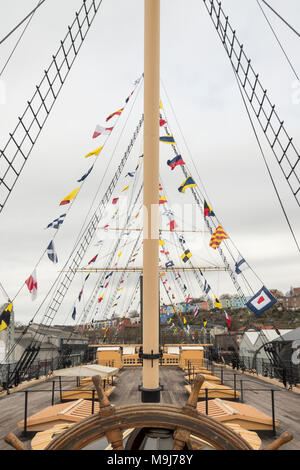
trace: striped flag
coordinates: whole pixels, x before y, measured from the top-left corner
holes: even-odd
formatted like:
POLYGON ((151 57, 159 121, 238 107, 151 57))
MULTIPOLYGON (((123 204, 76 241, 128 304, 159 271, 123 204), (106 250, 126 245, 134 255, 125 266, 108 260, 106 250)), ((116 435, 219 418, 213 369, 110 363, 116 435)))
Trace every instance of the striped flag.
POLYGON ((168 167, 169 165, 172 171, 175 167, 179 165, 184 165, 185 163, 182 158, 181 155, 178 155, 171 160, 167 160, 168 167))
POLYGON ((224 239, 228 239, 229 238, 221 226, 222 225, 219 225, 213 234, 210 241, 209 246, 215 249, 219 246, 224 239))
POLYGON ((215 215, 208 203, 207 203, 205 199, 204 202, 204 216, 215 216, 215 215))
POLYGON ((226 311, 224 311, 226 320, 227 322, 228 328, 230 328, 231 324, 231 319, 229 315, 228 315, 226 311))
POLYGON ((173 136, 171 135, 169 136, 162 136, 159 138, 160 142, 162 142, 170 144, 175 144, 175 141, 173 136))
POLYGON ((117 115, 119 115, 117 116, 121 115, 121 114, 124 109, 124 107, 115 112, 111 114, 106 118, 106 122, 114 116, 117 115))
POLYGON ((167 200, 165 196, 162 196, 159 200, 159 204, 163 204, 167 202, 167 200))
POLYGON ((79 186, 78 188, 77 188, 67 195, 60 203, 60 205, 64 205, 69 204, 71 200, 75 199, 80 188, 79 186))
POLYGON ((101 126, 97 125, 95 129, 94 133, 92 137, 95 138, 96 138, 100 135, 106 135, 110 134, 113 129, 113 127, 105 128, 101 126))

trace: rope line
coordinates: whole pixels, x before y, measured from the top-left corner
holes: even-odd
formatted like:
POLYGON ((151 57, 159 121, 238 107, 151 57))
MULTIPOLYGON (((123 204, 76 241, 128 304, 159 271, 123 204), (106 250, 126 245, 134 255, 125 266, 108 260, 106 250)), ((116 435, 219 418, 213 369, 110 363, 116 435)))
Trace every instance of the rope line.
MULTIPOLYGON (((37 9, 46 1, 44 0, 39 0, 39 2, 37 6, 28 14, 27 13, 26 17, 17 24, 1 41, 0 39, 0 45, 5 42, 6 38, 7 39, 30 17, 29 23, 30 21, 31 21, 32 17, 37 9)), ((27 28, 28 24, 29 24, 28 22, 25 29, 27 28)), ((22 36, 24 32, 25 31, 23 31, 22 36)))
POLYGON ((296 78, 298 80, 300 80, 298 75, 294 67, 285 50, 276 33, 270 22, 261 5, 259 2, 259 0, 256 0, 257 3, 270 28, 283 53, 296 78))
POLYGON ((275 14, 295 33, 298 37, 300 37, 300 33, 287 22, 279 13, 264 0, 261 1, 275 14))

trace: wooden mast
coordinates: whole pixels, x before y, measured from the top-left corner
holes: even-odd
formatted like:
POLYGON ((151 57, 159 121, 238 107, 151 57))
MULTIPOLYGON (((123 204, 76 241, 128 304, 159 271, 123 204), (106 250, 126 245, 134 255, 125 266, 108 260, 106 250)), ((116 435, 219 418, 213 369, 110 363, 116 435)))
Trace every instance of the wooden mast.
POLYGON ((143 251, 143 383, 140 389, 142 393, 142 402, 160 402, 159 374, 159 253, 159 212, 158 208, 159 192, 159 108, 160 94, 159 90, 160 72, 160 0, 145 0, 144 23, 144 176, 143 199, 144 208, 143 251))

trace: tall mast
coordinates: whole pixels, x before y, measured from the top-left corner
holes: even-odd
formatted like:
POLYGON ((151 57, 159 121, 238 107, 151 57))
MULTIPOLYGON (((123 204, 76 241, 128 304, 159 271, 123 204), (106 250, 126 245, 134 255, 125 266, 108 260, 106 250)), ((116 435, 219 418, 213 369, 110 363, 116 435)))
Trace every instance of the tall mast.
POLYGON ((142 395, 142 402, 160 402, 159 374, 159 284, 159 224, 159 212, 158 208, 159 192, 159 106, 160 94, 159 90, 160 72, 160 0, 145 0, 144 23, 144 178, 143 201, 144 206, 143 257, 143 381, 141 389, 142 395))

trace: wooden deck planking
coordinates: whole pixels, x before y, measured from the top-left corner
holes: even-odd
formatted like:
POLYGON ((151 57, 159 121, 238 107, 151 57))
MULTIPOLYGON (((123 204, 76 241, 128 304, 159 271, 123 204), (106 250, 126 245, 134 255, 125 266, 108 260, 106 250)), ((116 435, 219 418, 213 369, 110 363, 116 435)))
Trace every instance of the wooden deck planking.
MULTIPOLYGON (((300 395, 283 389, 275 392, 275 409, 276 417, 280 422, 277 436, 284 431, 290 431, 295 438, 281 449, 286 450, 300 449, 300 395)), ((24 418, 24 392, 4 396, 1 400, 0 437, 0 450, 11 450, 11 447, 2 440, 7 433, 14 432, 28 447, 33 435, 22 438, 21 431, 16 424, 24 418)), ((141 394, 138 390, 138 385, 142 384, 142 368, 124 368, 118 374, 118 381, 116 389, 110 398, 111 402, 117 406, 126 404, 141 403, 141 394)), ((160 382, 164 388, 161 394, 161 403, 171 403, 181 406, 187 401, 188 394, 184 387, 186 383, 184 377, 184 371, 176 367, 161 367, 160 372, 160 382)), ((254 377, 249 377, 237 372, 237 389, 240 390, 240 380, 248 379, 244 384, 244 402, 271 416, 271 396, 270 391, 256 392, 254 388, 266 389, 277 388, 254 377)), ((47 382, 28 387, 28 390, 42 390, 39 392, 29 393, 28 416, 43 409, 51 404, 51 379, 47 382)), ((224 374, 224 385, 233 388, 233 372, 227 369, 224 374)), ((64 380, 62 385, 64 390, 75 388, 75 381, 70 381, 66 384, 64 380)), ((262 436, 263 447, 268 443, 274 441, 275 437, 262 436)), ((56 383, 55 404, 59 403, 58 383, 56 383)), ((214 367, 213 375, 220 376, 220 368, 214 367)))

